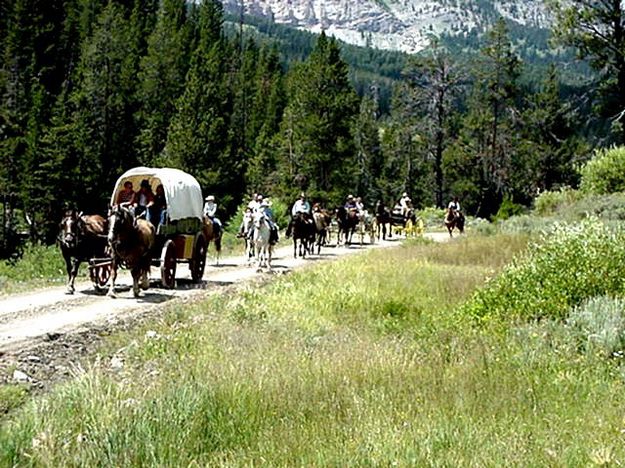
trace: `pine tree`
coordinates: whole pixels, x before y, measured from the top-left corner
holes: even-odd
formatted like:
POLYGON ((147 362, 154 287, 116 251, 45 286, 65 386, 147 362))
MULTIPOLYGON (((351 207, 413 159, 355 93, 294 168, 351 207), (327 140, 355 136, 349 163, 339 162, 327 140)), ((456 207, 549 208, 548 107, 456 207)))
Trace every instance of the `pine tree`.
POLYGON ((76 91, 72 94, 72 102, 76 109, 75 120, 76 139, 80 145, 79 150, 81 154, 78 164, 85 188, 85 197, 91 200, 90 209, 101 211, 108 198, 113 183, 121 172, 137 164, 137 159, 132 146, 136 133, 133 120, 135 92, 135 74, 138 58, 133 48, 129 48, 127 44, 132 44, 132 33, 129 20, 126 19, 124 10, 114 3, 110 3, 102 12, 92 35, 85 42, 78 73, 79 81, 76 91))
POLYGON ((591 65, 598 73, 597 83, 602 93, 601 115, 612 120, 615 127, 616 140, 620 143, 625 143, 625 82, 625 6, 620 0, 599 0, 590 2, 586 0, 570 0, 564 1, 554 0, 550 4, 556 20, 553 32, 556 42, 576 48, 580 58, 589 59, 591 65))
POLYGON ((381 199, 382 195, 380 187, 380 180, 382 175, 383 165, 380 138, 379 110, 375 96, 375 86, 373 90, 374 96, 365 96, 361 101, 359 114, 354 126, 354 139, 356 154, 356 179, 355 192, 361 196, 367 205, 373 206, 376 201, 381 199))
POLYGON ((518 145, 517 138, 520 121, 516 104, 518 93, 518 79, 520 71, 520 60, 513 51, 505 22, 501 18, 489 33, 487 45, 482 49, 478 67, 475 72, 472 94, 469 100, 469 112, 464 121, 459 139, 447 153, 447 175, 452 193, 464 199, 464 204, 481 216, 487 217, 496 212, 503 198, 504 194, 514 190, 513 184, 515 149, 518 145))
POLYGON ((241 187, 241 182, 236 180, 243 172, 240 161, 232 160, 229 144, 230 138, 231 98, 228 88, 229 71, 227 58, 233 52, 221 35, 222 12, 220 3, 212 0, 206 0, 199 6, 198 17, 198 35, 197 46, 193 54, 183 93, 176 103, 176 113, 171 120, 164 157, 167 164, 187 171, 196 176, 202 186, 224 200, 223 196, 228 196, 234 187, 241 187))
POLYGON ((340 51, 335 39, 328 39, 322 32, 313 51, 307 61, 291 70, 289 82, 289 103, 285 111, 281 129, 282 139, 280 159, 286 170, 282 183, 283 190, 292 195, 299 190, 308 188, 312 196, 328 200, 338 201, 343 199, 346 191, 355 189, 355 163, 351 125, 357 113, 357 97, 349 82, 347 66, 340 56, 340 51))
POLYGON ((462 92, 462 85, 465 78, 463 73, 447 51, 443 49, 437 41, 433 41, 428 51, 414 59, 405 72, 407 80, 407 104, 416 119, 416 130, 424 138, 427 154, 427 159, 432 161, 435 180, 435 202, 437 207, 442 208, 444 204, 443 199, 444 181, 443 174, 443 153, 451 141, 450 130, 458 100, 462 92))
POLYGON ((140 108, 136 115, 140 131, 137 141, 139 159, 142 164, 149 165, 155 164, 166 144, 168 128, 175 111, 175 103, 183 92, 189 60, 189 28, 187 21, 185 0, 165 0, 159 13, 156 25, 148 40, 147 55, 142 58, 138 77, 140 82, 138 93, 140 108))

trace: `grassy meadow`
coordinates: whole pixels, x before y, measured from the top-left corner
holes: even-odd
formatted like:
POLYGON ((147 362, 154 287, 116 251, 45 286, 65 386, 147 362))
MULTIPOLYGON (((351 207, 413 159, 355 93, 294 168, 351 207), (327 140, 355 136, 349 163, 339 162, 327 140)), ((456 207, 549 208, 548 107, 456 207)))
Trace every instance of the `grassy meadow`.
POLYGON ((263 287, 248 287, 246 291, 212 297, 183 307, 166 306, 159 321, 143 329, 114 335, 99 355, 90 359, 71 381, 9 413, 0 430, 0 464, 6 466, 581 466, 613 464, 625 457, 623 405, 625 398, 620 360, 580 346, 579 338, 558 321, 518 322, 497 314, 498 326, 478 325, 466 309, 482 286, 508 273, 512 257, 526 256, 527 236, 474 236, 442 245, 417 241, 394 249, 383 249, 294 272, 263 287), (110 369, 110 356, 124 362, 123 369, 110 369))

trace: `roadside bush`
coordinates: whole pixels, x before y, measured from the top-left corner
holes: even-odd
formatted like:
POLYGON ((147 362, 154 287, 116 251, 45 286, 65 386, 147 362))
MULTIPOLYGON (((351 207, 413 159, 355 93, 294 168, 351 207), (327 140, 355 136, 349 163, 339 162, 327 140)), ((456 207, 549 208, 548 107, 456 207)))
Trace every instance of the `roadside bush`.
POLYGON ((581 168, 581 179, 580 190, 585 193, 604 194, 625 191, 625 147, 615 147, 605 150, 598 150, 593 157, 581 168))
POLYGON ((510 196, 505 196, 500 206, 498 211, 493 218, 493 221, 505 220, 513 216, 517 216, 523 214, 527 209, 522 205, 515 203, 510 196))
POLYGON ((571 331, 577 342, 587 351, 597 351, 606 356, 610 356, 625 350, 625 299, 608 296, 600 296, 588 299, 572 310, 567 322, 567 326, 571 331))
POLYGON ((556 191, 546 191, 540 194, 534 201, 534 212, 539 215, 543 216, 552 215, 554 214, 564 207, 572 204, 576 201, 582 198, 582 193, 569 187, 564 187, 556 191))
POLYGON ((526 255, 515 259, 502 274, 474 294, 473 298, 461 308, 462 313, 468 314, 481 322, 506 318, 526 320, 544 318, 562 319, 566 317, 571 309, 591 297, 603 295, 617 295, 624 291, 625 259, 625 234, 610 229, 596 219, 591 219, 575 225, 555 225, 553 231, 542 238, 541 242, 530 246, 526 255))
POLYGON ((445 210, 434 207, 427 207, 417 211, 417 216, 423 220, 425 226, 428 227, 444 226, 445 210))
POLYGON ((573 220, 580 220, 591 216, 595 216, 603 220, 625 220, 625 193, 614 193, 607 195, 591 195, 583 198, 570 205, 562 214, 563 216, 573 220))

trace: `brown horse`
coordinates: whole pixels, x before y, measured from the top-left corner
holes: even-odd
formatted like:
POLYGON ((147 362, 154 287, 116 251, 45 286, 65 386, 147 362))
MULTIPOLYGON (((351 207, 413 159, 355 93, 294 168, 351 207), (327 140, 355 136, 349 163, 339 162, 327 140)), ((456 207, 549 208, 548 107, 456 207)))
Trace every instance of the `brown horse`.
POLYGON ((219 260, 220 258, 223 229, 216 224, 213 220, 204 215, 203 226, 202 230, 207 244, 207 249, 211 242, 214 242, 216 254, 216 260, 215 264, 219 266, 219 260))
POLYGON ((450 237, 454 237, 452 233, 454 228, 458 229, 461 234, 464 232, 464 228, 465 218, 462 212, 448 208, 446 214, 444 222, 449 232, 450 237))
POLYGON ((318 203, 313 206, 313 217, 315 225, 316 231, 316 239, 317 253, 319 256, 321 247, 326 245, 328 242, 328 229, 331 223, 331 214, 326 210, 322 209, 318 203))
POLYGON ((134 297, 139 297, 139 282, 142 289, 147 289, 149 285, 148 278, 155 239, 155 230, 153 224, 144 219, 135 219, 133 215, 128 208, 120 206, 114 206, 109 213, 109 223, 108 240, 113 254, 111 280, 108 296, 115 297, 114 286, 117 274, 117 265, 124 266, 131 270, 133 281, 133 291, 134 297))
POLYGON ((107 241, 106 237, 107 227, 107 220, 99 215, 87 215, 77 214, 75 210, 67 210, 60 224, 60 229, 58 239, 60 247, 66 266, 68 276, 67 291, 68 294, 73 294, 75 290, 74 284, 79 268, 80 263, 95 257, 103 257, 106 255, 107 241))

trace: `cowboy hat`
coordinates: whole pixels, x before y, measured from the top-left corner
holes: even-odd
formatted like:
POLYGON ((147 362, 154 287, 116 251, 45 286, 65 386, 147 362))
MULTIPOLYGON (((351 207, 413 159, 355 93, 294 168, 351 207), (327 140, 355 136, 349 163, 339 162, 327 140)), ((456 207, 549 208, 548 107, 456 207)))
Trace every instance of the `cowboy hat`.
POLYGON ((205 197, 205 201, 214 201, 215 199, 216 198, 212 195, 209 195, 205 197))

